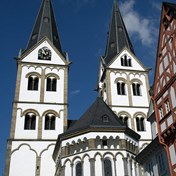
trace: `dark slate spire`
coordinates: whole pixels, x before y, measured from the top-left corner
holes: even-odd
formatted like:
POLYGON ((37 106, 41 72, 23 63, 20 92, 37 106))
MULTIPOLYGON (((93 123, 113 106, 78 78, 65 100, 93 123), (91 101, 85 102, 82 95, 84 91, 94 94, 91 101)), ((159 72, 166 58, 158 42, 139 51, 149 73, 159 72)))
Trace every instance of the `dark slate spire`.
POLYGON ((28 49, 29 49, 33 46, 44 37, 48 37, 50 40, 58 50, 62 53, 61 45, 60 42, 59 37, 55 20, 53 9, 52 5, 51 0, 43 0, 35 23, 34 26, 32 33, 30 37, 29 42, 27 48, 28 49))
POLYGON ((114 0, 113 8, 112 13, 111 21, 110 26, 108 37, 107 45, 106 47, 105 60, 106 64, 108 64, 114 56, 120 53, 124 47, 127 47, 130 51, 134 53, 133 47, 131 43, 125 26, 116 0, 114 0))

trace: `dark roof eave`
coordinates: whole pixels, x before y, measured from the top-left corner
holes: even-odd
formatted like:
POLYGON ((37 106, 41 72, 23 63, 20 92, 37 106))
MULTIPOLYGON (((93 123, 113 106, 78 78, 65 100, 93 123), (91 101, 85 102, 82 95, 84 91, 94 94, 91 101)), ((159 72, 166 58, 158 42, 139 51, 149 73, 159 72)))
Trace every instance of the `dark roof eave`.
POLYGON ((147 147, 146 147, 135 157, 136 161, 140 163, 141 164, 145 163, 143 162, 146 161, 148 159, 151 154, 151 152, 155 152, 159 147, 163 147, 162 146, 159 142, 159 140, 157 136, 150 144, 149 143, 147 147))
POLYGON ((62 140, 65 139, 72 138, 70 137, 81 135, 79 134, 84 134, 90 132, 125 132, 126 128, 127 127, 121 127, 113 126, 109 127, 105 126, 100 126, 102 127, 97 126, 93 125, 95 126, 90 126, 85 128, 85 127, 81 129, 82 128, 80 128, 75 131, 69 131, 67 134, 67 131, 61 134, 60 137, 62 140))

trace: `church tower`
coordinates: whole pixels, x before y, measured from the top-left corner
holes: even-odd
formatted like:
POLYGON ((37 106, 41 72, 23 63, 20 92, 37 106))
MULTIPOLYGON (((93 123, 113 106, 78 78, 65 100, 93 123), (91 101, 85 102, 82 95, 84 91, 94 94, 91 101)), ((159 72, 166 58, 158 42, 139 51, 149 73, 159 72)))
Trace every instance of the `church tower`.
POLYGON ((146 146, 151 140, 151 133, 150 124, 147 120, 147 115, 149 104, 149 97, 148 92, 149 90, 148 73, 149 70, 144 66, 136 56, 132 45, 125 26, 117 3, 118 2, 114 1, 111 20, 108 36, 107 44, 106 49, 105 56, 100 58, 100 64, 98 82, 98 91, 100 95, 109 106, 126 125, 136 132, 141 135, 140 144, 140 149, 146 146))
POLYGON ((52 155, 58 134, 63 133, 67 127, 68 91, 68 70, 70 62, 68 60, 67 54, 62 50, 56 24, 51 0, 43 0, 32 32, 27 46, 25 50, 21 50, 17 59, 17 67, 18 65, 17 75, 15 97, 14 96, 12 119, 10 137, 8 141, 7 150, 6 166, 5 171, 5 176, 15 176, 19 175, 28 176, 53 176, 55 172, 55 164, 52 158, 52 155))
POLYGON ((161 19, 160 24, 160 28, 159 39, 157 55, 156 67, 154 85, 154 93, 153 97, 157 123, 158 129, 158 134, 160 143, 164 146, 167 154, 170 170, 171 176, 176 176, 176 140, 175 136, 176 132, 176 76, 175 78, 176 72, 176 4, 163 2, 162 9, 161 19))

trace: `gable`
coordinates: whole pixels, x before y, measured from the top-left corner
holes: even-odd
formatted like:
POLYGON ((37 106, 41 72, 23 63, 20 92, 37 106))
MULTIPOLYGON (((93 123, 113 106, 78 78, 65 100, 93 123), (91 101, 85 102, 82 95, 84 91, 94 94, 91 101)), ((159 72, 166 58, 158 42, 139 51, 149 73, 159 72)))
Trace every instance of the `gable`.
POLYGON ((66 63, 65 59, 59 51, 54 47, 52 43, 49 42, 49 39, 48 41, 46 37, 44 40, 40 42, 31 49, 22 55, 22 59, 21 57, 22 62, 37 63, 41 64, 45 64, 62 65, 66 65, 66 63), (43 49, 45 49, 50 52, 49 55, 50 55, 50 59, 44 58, 43 54, 42 56, 43 52, 44 52, 43 49), (43 58, 39 58, 39 56, 42 57, 43 57, 43 58))
POLYGON ((121 53, 117 55, 113 58, 111 64, 110 62, 108 68, 124 69, 133 70, 142 71, 146 71, 146 69, 142 63, 129 51, 125 48, 121 53))

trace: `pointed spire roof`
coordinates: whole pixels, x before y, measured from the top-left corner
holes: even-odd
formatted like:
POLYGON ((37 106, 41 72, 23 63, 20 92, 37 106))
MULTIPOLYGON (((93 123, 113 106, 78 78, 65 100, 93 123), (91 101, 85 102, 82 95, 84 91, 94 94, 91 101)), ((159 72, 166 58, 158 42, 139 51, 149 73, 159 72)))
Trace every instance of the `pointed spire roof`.
POLYGON ((99 131, 106 130, 106 132, 109 131, 114 131, 118 132, 119 131, 123 131, 127 133, 136 138, 139 138, 140 136, 132 130, 125 125, 110 108, 103 100, 100 96, 96 100, 90 107, 81 117, 81 118, 72 125, 65 133, 61 134, 61 136, 66 136, 64 135, 72 134, 87 130, 99 131))
POLYGON ((105 60, 106 64, 108 64, 114 56, 118 54, 126 47, 133 53, 134 53, 133 47, 132 45, 129 37, 125 26, 119 9, 118 4, 116 0, 114 0, 112 14, 111 20, 110 27, 108 35, 107 45, 106 47, 105 60))
POLYGON ((46 37, 50 39, 50 40, 58 50, 62 53, 62 51, 59 37, 57 29, 57 27, 55 19, 52 5, 51 0, 42 0, 42 2, 38 15, 36 19, 36 21, 34 25, 33 30, 31 34, 27 48, 27 50, 31 48, 33 46, 43 38, 46 37))

